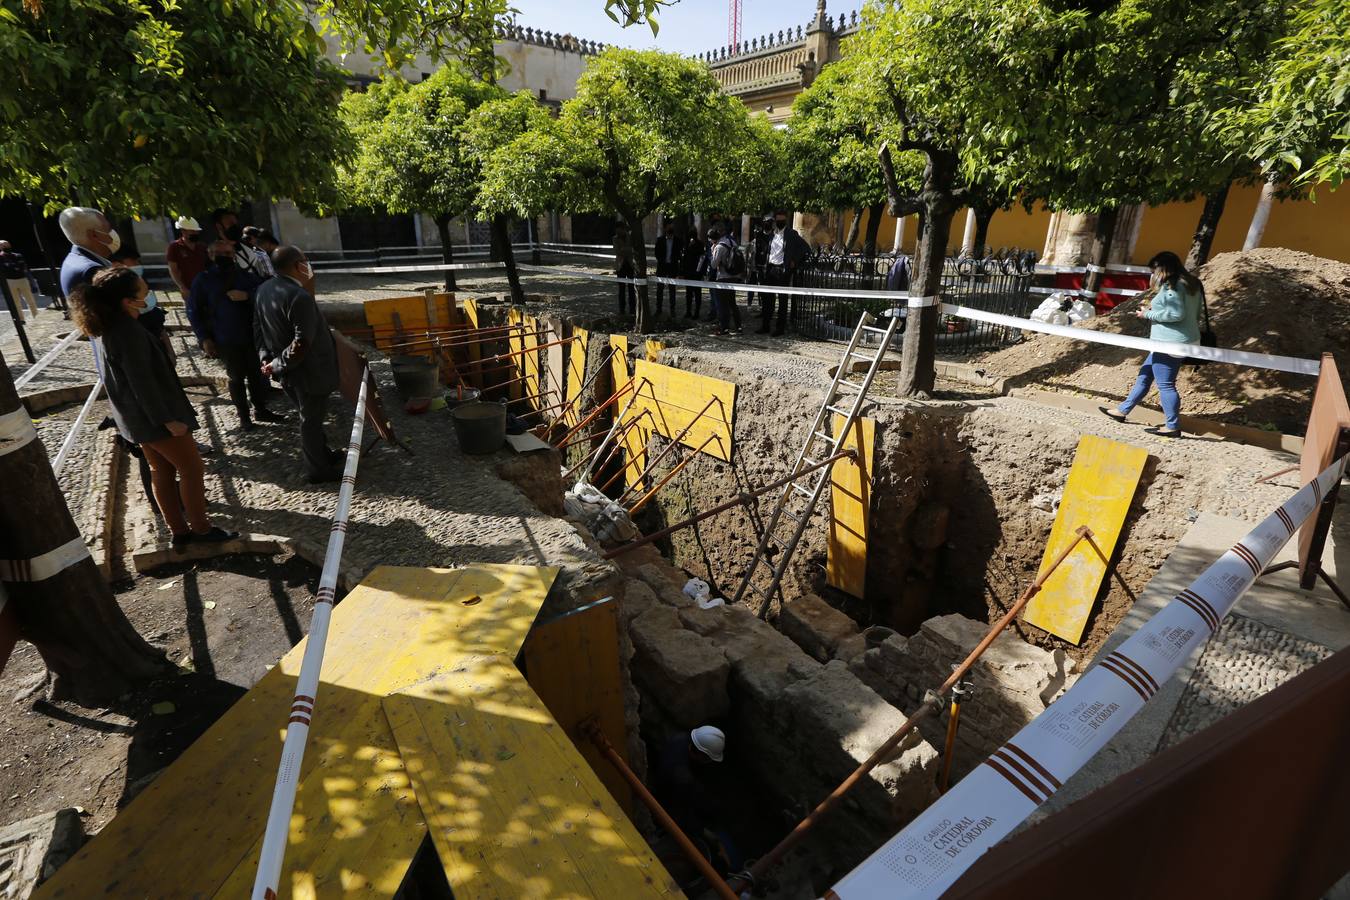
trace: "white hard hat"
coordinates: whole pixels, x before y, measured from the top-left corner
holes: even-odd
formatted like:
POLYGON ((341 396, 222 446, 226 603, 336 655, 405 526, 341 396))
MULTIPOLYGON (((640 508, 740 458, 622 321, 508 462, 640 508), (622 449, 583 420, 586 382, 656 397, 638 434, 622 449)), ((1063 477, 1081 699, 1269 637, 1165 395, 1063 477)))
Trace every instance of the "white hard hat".
POLYGON ((690 733, 690 737, 695 747, 715 762, 723 761, 726 740, 724 734, 718 727, 705 725, 693 729, 690 733))
POLYGON ((174 226, 180 230, 201 231, 201 228, 197 221, 194 217, 184 215, 178 218, 174 226))

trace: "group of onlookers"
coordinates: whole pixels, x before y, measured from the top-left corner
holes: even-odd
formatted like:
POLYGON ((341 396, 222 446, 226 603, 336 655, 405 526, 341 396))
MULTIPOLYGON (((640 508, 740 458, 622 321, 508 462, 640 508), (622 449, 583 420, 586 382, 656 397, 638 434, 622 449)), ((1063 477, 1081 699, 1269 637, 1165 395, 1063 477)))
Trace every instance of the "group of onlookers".
MULTIPOLYGON (((749 240, 742 246, 737 234, 737 219, 713 213, 702 237, 695 229, 686 236, 678 235, 675 223, 667 219, 653 246, 656 278, 709 282, 710 307, 707 322, 717 322, 714 334, 740 333, 742 324, 738 293, 757 294, 761 313, 758 333, 780 335, 786 330, 790 315, 795 319, 797 306, 790 293, 774 291, 739 291, 730 285, 751 284, 779 287, 794 286, 797 270, 810 252, 810 246, 791 225, 786 211, 779 210, 764 218, 751 221, 749 240)), ((617 226, 615 239, 616 277, 632 280, 637 275, 630 230, 622 223, 617 226)), ((702 286, 684 285, 684 319, 699 320, 702 304, 702 286)), ((677 286, 657 281, 655 312, 660 315, 669 291, 669 316, 676 318, 677 286)), ((631 283, 618 284, 619 314, 634 315, 636 308, 636 289, 631 283)))
MULTIPOLYGON (((188 317, 200 351, 224 364, 241 429, 250 432, 257 422, 286 421, 269 407, 274 379, 299 410, 302 454, 309 483, 337 481, 344 453, 328 448, 323 425, 329 395, 338 387, 335 342, 314 298, 314 272, 298 247, 281 245, 265 231, 240 227, 236 214, 220 209, 212 217, 213 235, 206 241, 196 219, 184 216, 176 222, 179 235, 166 254, 171 278, 183 296, 188 317)), ((151 495, 178 547, 190 541, 224 541, 237 535, 213 525, 207 516, 202 448, 191 436, 200 423, 176 373, 174 345, 165 326, 165 313, 147 284, 136 254, 122 250, 120 237, 101 211, 73 206, 60 213, 59 223, 72 246, 60 269, 61 284, 78 327, 95 342, 96 359, 121 439, 148 464, 151 495)))

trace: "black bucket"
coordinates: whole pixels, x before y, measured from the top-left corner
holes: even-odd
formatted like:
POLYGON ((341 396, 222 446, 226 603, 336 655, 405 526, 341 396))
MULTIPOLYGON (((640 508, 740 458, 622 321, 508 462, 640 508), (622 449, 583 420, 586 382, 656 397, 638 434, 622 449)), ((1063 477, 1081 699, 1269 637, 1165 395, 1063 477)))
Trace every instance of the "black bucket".
POLYGON ((465 454, 478 455, 490 454, 498 450, 506 443, 506 407, 502 404, 477 401, 462 404, 451 410, 455 431, 460 448, 465 454))
POLYGON ((427 358, 412 356, 393 356, 390 361, 397 389, 405 399, 424 398, 434 397, 440 393, 439 366, 435 361, 427 358))

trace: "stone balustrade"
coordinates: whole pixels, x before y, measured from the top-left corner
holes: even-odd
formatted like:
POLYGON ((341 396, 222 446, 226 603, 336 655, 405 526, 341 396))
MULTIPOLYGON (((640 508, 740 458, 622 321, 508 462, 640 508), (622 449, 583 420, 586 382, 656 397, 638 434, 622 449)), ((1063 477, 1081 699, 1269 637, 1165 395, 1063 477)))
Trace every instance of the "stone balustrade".
POLYGON ((561 34, 511 23, 498 23, 495 30, 498 39, 512 41, 579 54, 584 56, 597 55, 605 51, 609 45, 600 42, 581 39, 569 34, 561 34))

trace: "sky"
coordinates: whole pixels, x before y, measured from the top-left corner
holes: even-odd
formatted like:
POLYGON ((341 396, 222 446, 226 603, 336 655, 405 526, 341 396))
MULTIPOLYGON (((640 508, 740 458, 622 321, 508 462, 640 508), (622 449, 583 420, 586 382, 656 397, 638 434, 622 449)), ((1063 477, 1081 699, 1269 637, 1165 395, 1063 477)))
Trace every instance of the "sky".
MULTIPOLYGON (((517 21, 520 25, 557 33, 569 33, 578 38, 642 49, 654 48, 684 54, 693 54, 719 48, 727 44, 728 0, 681 0, 658 11, 659 33, 655 39, 645 24, 623 28, 611 21, 604 11, 605 0, 512 0, 512 5, 519 10, 517 21)), ((792 27, 805 26, 815 17, 816 0, 742 0, 742 41, 792 27)), ((835 0, 826 8, 833 16, 859 8, 860 2, 845 6, 840 0, 835 0)))

